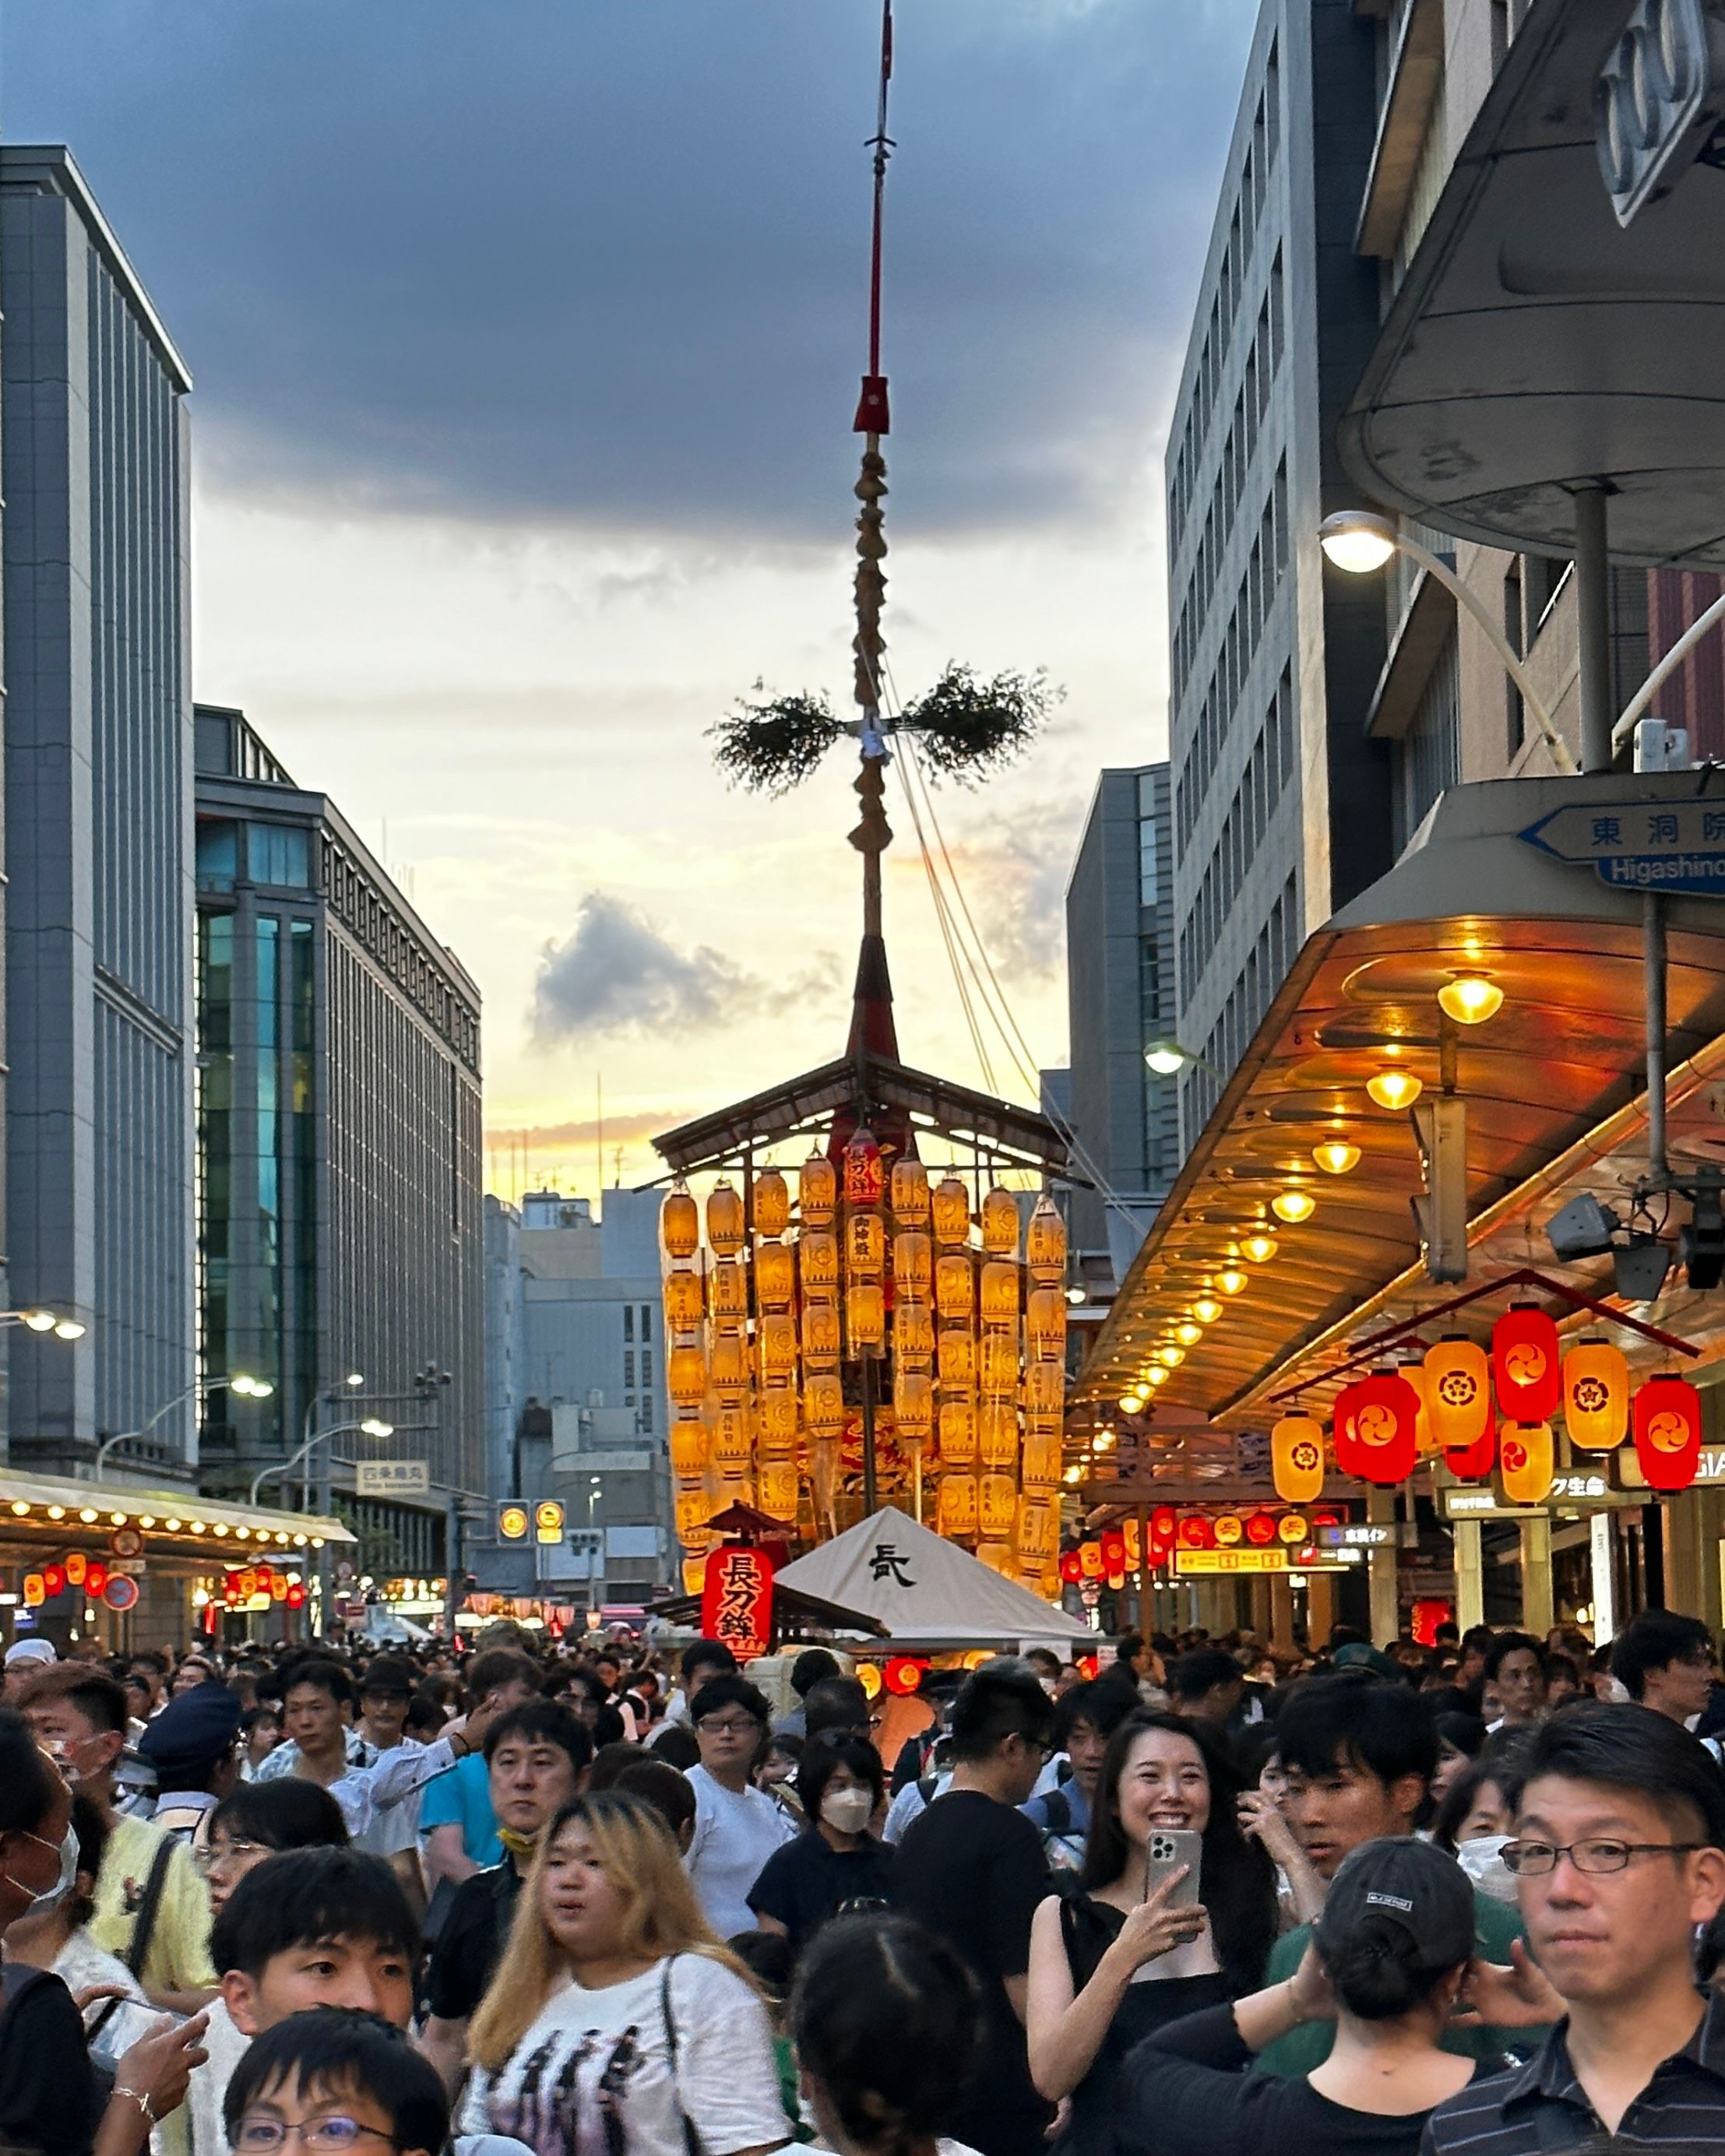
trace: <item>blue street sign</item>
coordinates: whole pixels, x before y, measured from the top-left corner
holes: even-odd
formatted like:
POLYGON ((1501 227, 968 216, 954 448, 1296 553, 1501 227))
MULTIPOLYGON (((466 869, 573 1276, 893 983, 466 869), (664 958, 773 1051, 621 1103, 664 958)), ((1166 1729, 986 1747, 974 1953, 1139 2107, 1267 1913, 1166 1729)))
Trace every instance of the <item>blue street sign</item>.
POLYGON ((1593 867, 1599 880, 1615 887, 1725 896, 1725 801, 1699 799, 1673 803, 1608 803, 1573 805, 1557 809, 1518 834, 1522 840, 1568 864, 1593 867))

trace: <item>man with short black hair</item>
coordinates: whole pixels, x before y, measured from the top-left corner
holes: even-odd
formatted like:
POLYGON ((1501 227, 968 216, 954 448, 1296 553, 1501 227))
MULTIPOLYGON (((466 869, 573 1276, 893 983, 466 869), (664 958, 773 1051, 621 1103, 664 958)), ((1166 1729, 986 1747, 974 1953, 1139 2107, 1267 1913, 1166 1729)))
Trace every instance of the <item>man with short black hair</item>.
POLYGON ((282 1727, 298 1751, 292 1773, 326 1789, 340 1805, 351 1836, 362 1846, 377 1817, 394 1809, 482 1743, 487 1717, 480 1712, 470 1716, 465 1727, 424 1746, 399 1744, 367 1763, 356 1763, 347 1757, 346 1712, 353 1696, 346 1671, 331 1656, 306 1656, 285 1672, 282 1727))
POLYGON ((672 1692, 666 1704, 665 1724, 688 1724, 693 1720, 691 1703, 705 1682, 716 1676, 737 1674, 737 1661, 731 1649, 721 1641, 703 1637, 694 1640, 684 1650, 680 1664, 680 1686, 672 1692))
POLYGON ((1529 1728, 1543 1719, 1545 1712, 1547 1684, 1544 1653, 1538 1642, 1525 1632, 1509 1630, 1497 1635, 1486 1654, 1483 1667, 1484 1685, 1495 1688, 1500 1707, 1499 1716, 1487 1723, 1492 1732, 1529 1728))
POLYGON ((860 1680, 837 1674, 819 1679, 810 1689, 804 1702, 804 1734, 809 1743, 824 1737, 855 1736, 870 1742, 872 1735, 872 1716, 868 1695, 860 1680))
POLYGON ((1568 2012, 1525 2066, 1466 2089, 1434 2112, 1424 2142, 1425 2156, 1513 2156, 1604 2148, 1714 2150, 1725 2144, 1725 1998, 1697 1992, 1692 1958, 1694 1938, 1725 1906, 1725 1788, 1704 1748, 1670 1718, 1632 1705, 1591 1702, 1567 1708, 1532 1733, 1507 1862, 1516 1875, 1532 1962, 1474 1973, 1472 1994, 1482 2010, 1541 2015, 1553 1989, 1568 2012))
POLYGON ((449 1772, 439 1774, 423 1792, 420 1820, 427 1885, 433 1888, 444 1877, 458 1883, 479 1870, 501 1864, 504 1855, 490 1797, 489 1776, 482 1753, 485 1728, 511 1708, 542 1694, 542 1674, 531 1658, 513 1648, 501 1647, 475 1654, 465 1671, 469 1709, 466 1753, 449 1772))
POLYGON ((807 1733, 804 1715, 805 1704, 813 1688, 825 1679, 839 1677, 843 1673, 837 1658, 827 1649, 817 1646, 803 1650, 793 1660, 789 1674, 789 1686, 798 1704, 773 1722, 773 1732, 804 1737, 807 1733))
POLYGON ((1245 1695, 1245 1674, 1231 1655, 1219 1649, 1205 1648, 1191 1650, 1175 1660, 1167 1674, 1171 1711, 1187 1718, 1204 1720, 1220 1730, 1230 1722, 1240 1708, 1245 1695))
POLYGON ((1711 1635, 1701 1620, 1659 1608, 1641 1612, 1615 1638, 1611 1645, 1610 1671, 1633 1702, 1686 1727, 1709 1704, 1714 1662, 1711 1635))
POLYGON ((1024 2030, 1030 1928, 1034 1909, 1050 1888, 1039 1831, 1018 1808, 1029 1800, 1052 1748, 1055 1708, 1036 1679, 1022 1668, 977 1671, 967 1680, 954 1704, 952 1733, 953 1772, 950 1784, 906 1830, 893 1871, 894 1904, 949 1941, 975 1973, 983 1998, 985 2039, 979 2067, 968 2089, 957 2095, 947 2129, 953 2138, 989 2156, 1040 2156, 1050 2112, 1030 2079, 1024 2030))
POLYGON ((798 1831, 788 1814, 749 1781, 750 1768, 768 1732, 769 1712, 764 1695, 746 1679, 732 1672, 709 1678, 694 1698, 694 1727, 701 1757, 686 1776, 697 1799, 695 1832, 684 1862, 708 1922, 721 1941, 754 1927, 754 1918, 747 1897, 768 1858, 798 1831))
POLYGON ((1102 1763, 1111 1737, 1135 1706, 1133 1698, 1122 1686, 1104 1678, 1076 1686, 1056 1702, 1055 1739, 1066 1763, 1055 1786, 1033 1796, 1021 1809, 1042 1835, 1045 1853, 1053 1871, 1076 1871, 1081 1865, 1102 1763))

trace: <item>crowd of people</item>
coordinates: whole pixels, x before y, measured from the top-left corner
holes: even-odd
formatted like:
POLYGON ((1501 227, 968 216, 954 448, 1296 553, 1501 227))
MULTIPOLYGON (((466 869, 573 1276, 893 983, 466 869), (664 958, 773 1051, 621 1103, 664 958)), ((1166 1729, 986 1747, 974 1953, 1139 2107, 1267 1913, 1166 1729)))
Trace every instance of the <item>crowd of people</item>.
POLYGON ((462 1651, 284 1647, 65 1661, 35 1636, 8 1650, 0 1716, 0 2156, 355 2156, 376 2140, 411 2156, 758 2156, 798 2142, 851 2156, 1520 2156, 1520 2151, 1725 2146, 1725 1689, 1703 1625, 1651 1610, 1599 1650, 1576 1635, 1484 1630, 1377 1646, 1345 1630, 1296 1661, 1250 1637, 1101 1640, 1091 1671, 1041 1650, 927 1674, 914 1698, 871 1690, 822 1646, 741 1670, 720 1642, 547 1648, 506 1625, 462 1651))

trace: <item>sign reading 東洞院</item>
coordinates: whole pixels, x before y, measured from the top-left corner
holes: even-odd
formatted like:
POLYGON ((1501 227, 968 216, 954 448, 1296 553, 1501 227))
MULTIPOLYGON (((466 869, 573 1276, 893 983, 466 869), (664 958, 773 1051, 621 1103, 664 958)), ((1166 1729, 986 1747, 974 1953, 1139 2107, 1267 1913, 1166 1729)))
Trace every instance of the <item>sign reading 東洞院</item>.
POLYGON ((429 1462, 424 1459, 360 1461, 355 1466, 356 1495, 362 1497, 425 1496, 429 1493, 429 1462))
POLYGON ((1518 834, 1522 839, 1566 863, 1594 868, 1599 879, 1612 886, 1725 896, 1725 800, 1701 798, 1676 802, 1597 803, 1561 807, 1518 834))

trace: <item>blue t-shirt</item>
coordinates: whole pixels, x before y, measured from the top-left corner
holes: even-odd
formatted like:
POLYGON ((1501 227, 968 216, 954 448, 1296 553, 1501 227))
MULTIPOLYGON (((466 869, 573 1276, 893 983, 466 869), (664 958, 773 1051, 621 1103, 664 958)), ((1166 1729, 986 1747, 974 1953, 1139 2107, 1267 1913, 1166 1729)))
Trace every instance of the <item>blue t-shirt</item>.
POLYGON ((489 1790, 489 1770, 483 1755, 471 1753, 448 1771, 428 1782, 424 1786, 418 1825, 422 1836, 438 1826, 457 1823, 462 1829, 464 1855, 484 1869, 501 1864, 504 1856, 489 1790))

